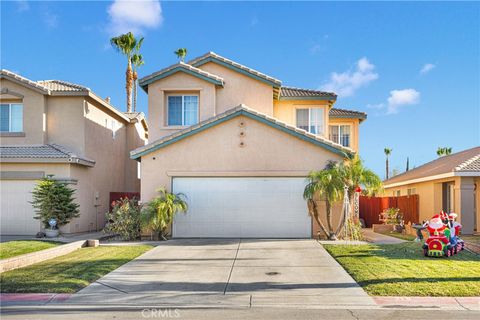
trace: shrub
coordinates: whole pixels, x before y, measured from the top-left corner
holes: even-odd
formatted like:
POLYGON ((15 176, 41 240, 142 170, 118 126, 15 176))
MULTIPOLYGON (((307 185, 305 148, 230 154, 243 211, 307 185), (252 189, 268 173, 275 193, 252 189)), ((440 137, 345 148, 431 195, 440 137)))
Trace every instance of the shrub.
POLYGON ((33 199, 31 203, 35 211, 36 216, 33 218, 40 220, 45 228, 50 228, 49 220, 54 218, 57 223, 56 227, 59 227, 68 223, 74 218, 79 217, 79 204, 75 203, 75 199, 74 197, 75 190, 67 186, 67 184, 53 179, 53 175, 49 175, 39 181, 32 192, 32 197, 33 199))
POLYGON ((140 219, 141 207, 138 203, 138 200, 134 198, 131 199, 123 198, 112 203, 113 209, 106 214, 107 224, 104 229, 104 232, 117 234, 124 240, 134 240, 140 238, 140 219))
POLYGON ((185 196, 181 193, 177 194, 171 193, 162 188, 157 191, 161 194, 148 202, 142 211, 141 220, 142 218, 142 226, 154 232, 157 239, 166 239, 166 231, 173 221, 174 216, 179 212, 186 212, 188 206, 185 200, 185 196))

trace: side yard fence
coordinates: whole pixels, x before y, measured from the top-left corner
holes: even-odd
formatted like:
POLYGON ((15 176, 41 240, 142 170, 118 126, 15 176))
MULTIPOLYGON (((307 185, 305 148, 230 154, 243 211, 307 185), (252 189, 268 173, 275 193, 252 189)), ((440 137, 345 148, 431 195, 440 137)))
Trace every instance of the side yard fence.
POLYGON ((363 218, 367 227, 372 227, 372 224, 381 224, 380 217, 380 213, 386 209, 394 207, 400 209, 404 216, 404 220, 406 224, 410 223, 419 223, 419 195, 409 195, 411 196, 387 197, 374 197, 360 196, 359 209, 360 218, 363 218))

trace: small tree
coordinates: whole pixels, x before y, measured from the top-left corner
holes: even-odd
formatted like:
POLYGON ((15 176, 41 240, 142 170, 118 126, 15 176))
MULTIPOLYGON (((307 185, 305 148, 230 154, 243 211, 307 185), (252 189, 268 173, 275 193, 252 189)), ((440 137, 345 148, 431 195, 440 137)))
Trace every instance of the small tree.
POLYGON ((140 238, 140 215, 141 209, 136 198, 129 199, 127 198, 122 198, 114 202, 112 210, 106 214, 108 223, 104 229, 104 232, 118 234, 124 240, 134 240, 140 238))
POLYGON ((75 190, 67 186, 67 184, 53 179, 53 175, 49 175, 39 181, 32 192, 32 197, 33 199, 31 203, 36 213, 35 219, 41 220, 42 224, 47 228, 49 227, 49 220, 53 218, 57 223, 57 227, 68 224, 72 219, 79 216, 79 204, 75 203, 75 199, 74 196, 75 190))
POLYGON ((188 206, 184 195, 180 193, 177 194, 171 193, 162 188, 157 191, 161 194, 148 202, 142 211, 141 220, 142 226, 154 232, 156 238, 166 240, 166 231, 173 221, 174 216, 179 212, 187 212, 188 206))

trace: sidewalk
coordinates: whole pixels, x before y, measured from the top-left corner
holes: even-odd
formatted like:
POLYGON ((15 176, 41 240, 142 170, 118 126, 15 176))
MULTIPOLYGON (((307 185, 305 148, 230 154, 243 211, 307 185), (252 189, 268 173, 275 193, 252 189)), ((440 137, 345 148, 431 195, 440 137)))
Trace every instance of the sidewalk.
POLYGON ((404 240, 389 236, 378 233, 372 232, 374 231, 370 228, 364 228, 362 230, 366 240, 371 243, 378 244, 395 244, 407 242, 404 240))
POLYGON ((0 294, 0 298, 2 309, 11 309, 26 307, 40 307, 63 308, 75 306, 85 308, 114 307, 118 309, 136 307, 151 307, 160 308, 164 307, 175 308, 245 308, 259 307, 282 308, 337 309, 364 309, 415 310, 420 308, 424 310, 459 310, 480 311, 480 297, 390 297, 380 296, 372 297, 374 304, 363 304, 361 299, 351 299, 339 296, 292 296, 270 297, 259 294, 187 294, 183 295, 173 294, 111 294, 107 295, 79 294, 0 294))

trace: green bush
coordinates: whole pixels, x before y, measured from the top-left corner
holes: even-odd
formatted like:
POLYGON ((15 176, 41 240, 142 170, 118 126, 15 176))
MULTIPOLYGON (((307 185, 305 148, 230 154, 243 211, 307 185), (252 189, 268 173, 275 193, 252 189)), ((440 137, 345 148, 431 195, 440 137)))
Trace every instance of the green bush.
POLYGON ((140 217, 141 207, 138 203, 138 200, 134 198, 131 199, 123 198, 114 202, 112 210, 106 214, 107 224, 104 229, 104 232, 109 233, 117 234, 124 240, 137 240, 140 236, 140 217))
POLYGON ((159 189, 160 196, 156 197, 146 204, 146 205, 143 209, 141 217, 143 227, 154 232, 156 238, 165 240, 167 235, 167 230, 173 221, 174 216, 179 212, 186 212, 188 207, 183 194, 176 194, 169 192, 164 189, 159 189))
POLYGON ((40 180, 35 187, 32 193, 32 197, 33 199, 31 203, 35 211, 36 216, 33 218, 40 220, 46 229, 50 227, 49 222, 50 219, 55 219, 58 227, 65 225, 75 218, 79 216, 79 204, 75 203, 75 199, 74 197, 75 190, 68 187, 66 183, 53 179, 53 175, 48 175, 48 176, 40 180))

